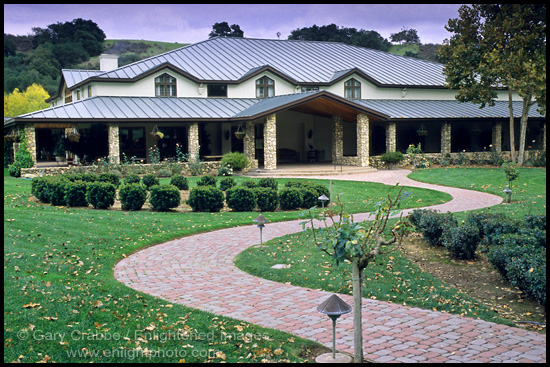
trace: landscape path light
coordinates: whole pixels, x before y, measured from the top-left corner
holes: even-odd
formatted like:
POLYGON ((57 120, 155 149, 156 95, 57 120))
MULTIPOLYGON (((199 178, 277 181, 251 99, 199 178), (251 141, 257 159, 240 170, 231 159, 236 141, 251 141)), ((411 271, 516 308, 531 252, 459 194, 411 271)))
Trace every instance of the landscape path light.
POLYGON ((506 201, 507 203, 511 203, 511 199, 512 191, 509 187, 506 187, 503 191, 506 195, 506 201))
POLYGON ((262 244, 262 230, 265 226, 266 222, 267 224, 268 222, 265 217, 261 214, 258 217, 253 220, 253 222, 255 222, 260 230, 260 244, 262 244))
POLYGON ((333 342, 332 353, 326 353, 321 355, 316 358, 316 362, 321 363, 350 363, 352 359, 350 356, 336 352, 336 334, 335 336, 336 321, 341 315, 349 313, 352 311, 352 307, 335 294, 334 294, 317 307, 318 312, 328 315, 332 319, 333 331, 333 342))
POLYGON ((325 203, 325 202, 329 200, 329 198, 325 195, 324 194, 322 195, 317 199, 320 200, 322 203, 323 210, 324 209, 325 203))

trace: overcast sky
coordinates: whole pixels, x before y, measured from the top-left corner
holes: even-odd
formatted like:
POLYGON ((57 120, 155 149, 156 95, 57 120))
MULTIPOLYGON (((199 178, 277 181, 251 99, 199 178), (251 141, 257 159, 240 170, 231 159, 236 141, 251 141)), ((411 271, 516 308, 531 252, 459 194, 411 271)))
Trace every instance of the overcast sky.
POLYGON ((318 4, 159 4, 152 5, 99 4, 4 4, 4 33, 19 35, 26 35, 32 33, 32 27, 44 28, 53 23, 71 21, 77 18, 94 21, 105 33, 108 39, 138 39, 170 42, 193 43, 206 40, 214 23, 226 21, 229 25, 238 24, 247 38, 276 38, 279 31, 281 39, 287 39, 291 31, 299 28, 326 25, 333 23, 339 26, 376 31, 389 40, 390 34, 399 32, 403 27, 416 29, 422 43, 440 43, 451 36, 444 28, 450 18, 457 18, 460 4, 318 4))

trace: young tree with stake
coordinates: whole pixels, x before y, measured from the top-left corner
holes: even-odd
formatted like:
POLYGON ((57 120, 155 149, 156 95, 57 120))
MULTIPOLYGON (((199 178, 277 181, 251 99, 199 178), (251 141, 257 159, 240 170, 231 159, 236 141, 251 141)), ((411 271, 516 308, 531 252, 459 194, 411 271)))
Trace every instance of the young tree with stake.
POLYGON ((312 231, 314 241, 318 248, 331 256, 337 265, 347 259, 352 265, 352 281, 354 304, 354 362, 363 363, 362 316, 362 278, 364 269, 380 255, 395 251, 398 247, 388 248, 388 246, 401 244, 402 238, 408 233, 411 226, 408 221, 403 218, 402 214, 397 222, 392 225, 387 224, 390 218, 400 206, 401 202, 412 194, 408 192, 403 193, 403 187, 401 187, 396 197, 392 199, 390 194, 378 203, 376 210, 370 215, 374 215, 374 220, 355 223, 352 215, 344 213, 344 209, 339 199, 337 200, 340 208, 338 213, 330 209, 324 210, 318 218, 314 218, 314 207, 303 214, 308 216, 308 220, 302 223, 303 228, 312 231))

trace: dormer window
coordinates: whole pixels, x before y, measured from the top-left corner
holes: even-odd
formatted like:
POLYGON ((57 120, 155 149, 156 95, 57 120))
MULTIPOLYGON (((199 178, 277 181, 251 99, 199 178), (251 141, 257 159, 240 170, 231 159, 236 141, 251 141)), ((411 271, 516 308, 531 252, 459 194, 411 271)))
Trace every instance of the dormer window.
POLYGON ((256 81, 256 98, 264 98, 273 97, 274 95, 274 81, 268 77, 264 76, 256 81))
POLYGON ((155 79, 155 96, 160 97, 177 97, 176 88, 176 79, 168 74, 163 74, 156 78, 155 79))
POLYGON ((358 81, 352 78, 344 83, 344 94, 345 98, 352 99, 360 99, 361 97, 361 83, 358 81))

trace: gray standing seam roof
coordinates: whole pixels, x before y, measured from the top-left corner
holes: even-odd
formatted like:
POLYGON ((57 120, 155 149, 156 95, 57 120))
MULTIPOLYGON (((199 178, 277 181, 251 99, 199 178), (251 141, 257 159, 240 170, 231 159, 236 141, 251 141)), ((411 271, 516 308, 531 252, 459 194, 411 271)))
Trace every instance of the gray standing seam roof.
MULTIPOLYGON (((124 119, 128 120, 153 119, 172 119, 176 120, 193 119, 218 119, 223 120, 256 118, 271 112, 281 110, 314 99, 318 96, 329 97, 334 96, 335 99, 364 111, 368 110, 380 117, 385 115, 389 120, 412 119, 445 119, 468 118, 509 118, 508 101, 497 101, 494 106, 481 109, 476 104, 447 100, 347 100, 327 91, 314 91, 261 99, 239 98, 170 98, 148 97, 116 97, 98 96, 71 103, 34 112, 19 116, 15 119, 124 119)), ((515 116, 520 118, 522 101, 516 101, 514 105, 515 116)), ((534 105, 530 110, 528 117, 543 118, 534 105)))
POLYGON ((276 40, 224 37, 217 37, 190 45, 109 71, 95 75, 96 79, 104 79, 135 78, 148 71, 167 63, 182 70, 198 80, 207 81, 236 82, 262 67, 269 66, 296 83, 323 84, 330 84, 339 76, 352 69, 356 69, 379 85, 396 86, 431 86, 441 87, 446 84, 442 71, 444 65, 419 59, 400 56, 376 50, 334 42, 276 40))

